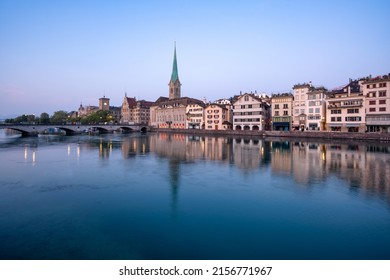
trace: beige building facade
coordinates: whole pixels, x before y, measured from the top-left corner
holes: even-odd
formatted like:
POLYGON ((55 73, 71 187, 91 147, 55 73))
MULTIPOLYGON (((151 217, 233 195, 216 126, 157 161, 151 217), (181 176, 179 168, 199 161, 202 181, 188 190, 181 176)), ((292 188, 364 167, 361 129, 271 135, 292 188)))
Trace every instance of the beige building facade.
POLYGON ((272 130, 283 131, 290 131, 292 127, 293 113, 293 102, 294 98, 291 93, 283 93, 277 94, 272 95, 271 100, 271 106, 272 126, 272 130))
POLYGON ((304 130, 307 126, 307 110, 306 108, 308 95, 306 94, 308 93, 311 86, 310 84, 306 83, 302 84, 298 84, 294 85, 293 90, 294 100, 293 107, 294 105, 293 114, 293 128, 296 130, 304 130))
POLYGON ((361 90, 361 86, 362 80, 350 80, 348 85, 330 91, 327 95, 327 110, 326 121, 327 131, 356 132, 365 132, 366 128, 365 119, 366 115, 365 108, 365 98, 361 90))
POLYGON ((153 103, 153 102, 142 100, 138 100, 138 102, 134 96, 134 98, 130 98, 125 95, 125 96, 122 103, 121 112, 121 123, 128 124, 149 124, 150 120, 150 107, 153 103))
POLYGON ((367 132, 390 132, 390 74, 388 75, 381 76, 374 78, 369 78, 362 82, 363 96, 365 97, 366 119, 367 132))
POLYGON ((208 130, 232 130, 231 115, 232 117, 231 110, 231 106, 227 105, 213 104, 209 104, 205 109, 205 129, 208 130))
POLYGON ((186 108, 186 128, 189 129, 204 129, 205 125, 204 120, 204 113, 206 105, 205 104, 197 103, 189 103, 186 108))

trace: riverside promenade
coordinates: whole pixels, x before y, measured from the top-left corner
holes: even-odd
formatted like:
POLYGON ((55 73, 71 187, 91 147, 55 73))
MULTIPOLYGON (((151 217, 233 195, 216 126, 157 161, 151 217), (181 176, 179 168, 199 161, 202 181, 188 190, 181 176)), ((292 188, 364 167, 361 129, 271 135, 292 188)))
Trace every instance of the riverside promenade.
POLYGON ((264 138, 273 137, 282 138, 311 139, 338 140, 361 141, 369 141, 390 142, 390 133, 349 133, 345 132, 309 131, 257 131, 235 130, 214 130, 192 129, 173 129, 151 128, 150 131, 153 132, 176 133, 180 133, 192 135, 217 136, 257 137, 264 138))

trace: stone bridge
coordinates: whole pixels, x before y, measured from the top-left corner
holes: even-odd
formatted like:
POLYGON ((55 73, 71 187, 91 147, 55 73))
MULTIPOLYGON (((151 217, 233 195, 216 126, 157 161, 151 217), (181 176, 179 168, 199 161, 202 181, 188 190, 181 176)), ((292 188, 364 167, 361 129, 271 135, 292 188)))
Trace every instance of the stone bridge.
POLYGON ((147 125, 137 125, 115 124, 107 124, 85 125, 68 125, 70 124, 62 125, 44 125, 36 124, 38 125, 28 124, 1 124, 0 128, 6 128, 21 132, 23 136, 36 136, 39 134, 46 134, 53 130, 58 129, 64 131, 68 135, 73 135, 91 132, 104 134, 105 133, 111 133, 117 131, 124 133, 135 132, 146 132, 150 130, 147 125))

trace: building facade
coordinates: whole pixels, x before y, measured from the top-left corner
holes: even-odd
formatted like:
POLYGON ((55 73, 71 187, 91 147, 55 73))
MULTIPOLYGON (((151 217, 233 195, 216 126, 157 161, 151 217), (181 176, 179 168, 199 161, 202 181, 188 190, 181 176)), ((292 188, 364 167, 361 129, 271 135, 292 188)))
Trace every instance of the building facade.
POLYGON ((204 110, 206 106, 205 104, 195 103, 189 103, 186 108, 186 128, 191 129, 203 129, 205 128, 204 117, 204 110))
POLYGON ((294 85, 293 90, 294 100, 293 107, 294 105, 293 114, 293 128, 296 130, 305 130, 307 126, 307 100, 308 96, 307 94, 311 88, 311 84, 305 83, 303 84, 298 84, 294 85))
POLYGON ((365 98, 366 118, 366 126, 368 132, 390 132, 390 74, 388 75, 381 76, 374 78, 368 78, 362 82, 362 91, 365 98))
POLYGON ((205 109, 205 129, 208 130, 231 130, 232 128, 231 115, 232 117, 231 110, 231 106, 227 105, 213 104, 209 104, 205 109))
POLYGON ((324 131, 326 127, 325 128, 326 120, 326 103, 325 99, 326 97, 327 89, 323 87, 311 87, 307 94, 307 109, 306 107, 307 116, 306 120, 307 124, 306 129, 309 130, 315 130, 320 131, 318 130, 324 131))
POLYGON ((270 106, 268 102, 254 94, 249 93, 245 93, 239 97, 233 104, 233 130, 264 130, 266 120, 269 115, 270 106))
POLYGON ((327 94, 327 112, 326 116, 327 130, 330 131, 353 132, 366 132, 365 115, 365 98, 361 90, 361 86, 362 80, 350 80, 349 84, 335 89, 331 91, 327 94))
POLYGON ((124 101, 123 99, 121 110, 121 123, 128 124, 149 124, 150 118, 150 107, 153 103, 153 102, 142 100, 138 100, 138 102, 134 96, 134 98, 130 98, 125 94, 124 101))
POLYGON ((277 94, 272 95, 271 100, 272 130, 285 131, 290 131, 292 127, 293 113, 293 102, 294 96, 290 93, 283 93, 277 94))

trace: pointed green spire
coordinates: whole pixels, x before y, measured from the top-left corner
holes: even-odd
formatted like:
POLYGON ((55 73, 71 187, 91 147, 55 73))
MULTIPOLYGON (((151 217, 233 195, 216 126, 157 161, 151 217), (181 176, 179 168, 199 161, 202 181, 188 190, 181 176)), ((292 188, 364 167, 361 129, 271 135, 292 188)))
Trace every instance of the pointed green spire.
POLYGON ((177 59, 176 56, 176 43, 175 41, 174 52, 173 68, 172 70, 171 81, 174 83, 179 79, 178 76, 177 59))

